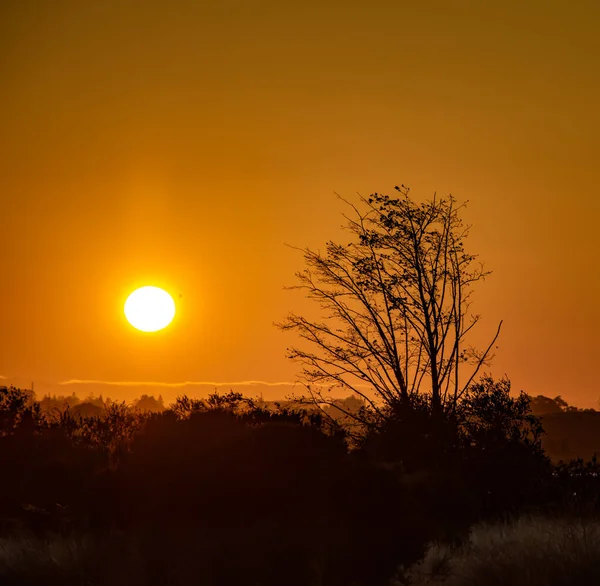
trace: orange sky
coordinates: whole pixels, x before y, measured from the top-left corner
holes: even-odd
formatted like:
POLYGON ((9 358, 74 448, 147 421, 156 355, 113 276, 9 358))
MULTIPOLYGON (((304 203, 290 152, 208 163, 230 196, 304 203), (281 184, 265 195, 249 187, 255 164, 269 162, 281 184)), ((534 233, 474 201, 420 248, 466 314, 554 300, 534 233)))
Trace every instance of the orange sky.
MULTIPOLYGON (((285 348, 294 341, 271 325, 292 309, 300 313, 307 302, 282 288, 302 266, 301 256, 283 244, 319 247, 328 239, 340 238, 343 206, 333 195, 392 191, 394 184, 406 183, 418 199, 449 192, 470 203, 465 218, 474 224, 469 246, 495 272, 475 295, 483 317, 479 340, 484 342, 502 318, 505 322, 492 372, 508 374, 517 390, 561 396, 580 406, 598 406, 597 357, 600 353, 599 197, 600 85, 600 5, 595 0, 504 2, 322 2, 150 0, 55 1, 5 0, 0 5, 0 226, 0 375, 10 382, 35 381, 36 389, 130 397, 145 391, 137 387, 59 386, 67 380, 213 382, 281 398, 290 387, 243 387, 238 381, 294 382, 299 367, 285 360, 285 348), (125 296, 138 284, 161 285, 180 298, 176 321, 159 335, 146 336, 127 326, 121 313, 125 296)), ((206 392, 211 386, 164 388, 165 395, 206 392)))

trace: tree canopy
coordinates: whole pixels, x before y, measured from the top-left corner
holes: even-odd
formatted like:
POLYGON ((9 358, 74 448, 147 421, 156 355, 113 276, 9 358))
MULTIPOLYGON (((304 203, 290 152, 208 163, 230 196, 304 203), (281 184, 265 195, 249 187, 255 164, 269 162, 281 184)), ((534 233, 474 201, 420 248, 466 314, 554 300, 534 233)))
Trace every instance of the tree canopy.
POLYGON ((491 355, 491 350, 500 332, 501 322, 488 347, 481 351, 468 344, 468 336, 481 318, 470 311, 473 285, 490 274, 477 260, 477 256, 466 251, 464 246, 469 230, 459 215, 465 204, 458 204, 452 195, 419 203, 411 197, 407 186, 396 187, 397 197, 375 193, 355 205, 346 201, 352 213, 345 217, 352 240, 345 245, 329 241, 323 253, 306 248, 303 252, 306 268, 297 274, 298 284, 294 287, 303 291, 322 308, 322 319, 311 319, 291 312, 279 327, 296 332, 309 345, 289 348, 289 357, 303 364, 303 378, 314 397, 321 401, 327 401, 321 389, 338 386, 348 389, 363 398, 375 410, 407 400, 412 396, 425 393, 430 395, 434 409, 452 409, 491 355), (376 400, 366 389, 375 391, 376 400))

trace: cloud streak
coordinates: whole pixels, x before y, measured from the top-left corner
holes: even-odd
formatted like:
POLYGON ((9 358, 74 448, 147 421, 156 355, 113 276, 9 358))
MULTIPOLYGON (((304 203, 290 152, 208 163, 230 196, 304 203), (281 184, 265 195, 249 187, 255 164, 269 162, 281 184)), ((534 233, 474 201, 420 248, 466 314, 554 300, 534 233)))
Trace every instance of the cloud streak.
MULTIPOLYGON (((231 388, 240 387, 289 387, 304 386, 302 382, 280 381, 273 381, 251 380, 226 382, 208 381, 191 381, 171 382, 149 381, 112 381, 92 379, 71 379, 57 383, 62 386, 81 385, 95 385, 115 387, 147 387, 170 388, 201 387, 209 387, 214 388, 227 387, 231 388)), ((360 388, 371 389, 372 385, 358 383, 351 386, 355 388, 360 388)))
POLYGON ((295 386, 297 383, 286 381, 279 381, 275 382, 255 380, 227 382, 203 381, 162 382, 156 381, 110 381, 90 379, 73 379, 59 382, 60 385, 98 385, 128 387, 149 386, 156 387, 177 388, 195 386, 223 387, 226 386, 232 387, 239 386, 265 386, 270 387, 295 386))

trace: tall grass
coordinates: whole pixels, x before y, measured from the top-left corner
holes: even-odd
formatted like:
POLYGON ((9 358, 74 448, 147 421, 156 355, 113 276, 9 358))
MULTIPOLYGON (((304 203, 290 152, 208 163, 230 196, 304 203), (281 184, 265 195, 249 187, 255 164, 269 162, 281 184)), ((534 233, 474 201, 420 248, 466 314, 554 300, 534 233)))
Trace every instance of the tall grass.
POLYGON ((508 523, 498 524, 481 524, 473 527, 466 542, 458 548, 435 543, 429 547, 423 560, 406 571, 394 584, 409 584, 417 586, 584 586, 600 584, 600 521, 591 519, 536 517, 525 517, 508 523))
POLYGON ((43 538, 30 535, 18 535, 0 539, 0 585, 5 586, 56 586, 94 586, 107 585, 124 586, 132 583, 131 578, 132 563, 135 559, 134 551, 119 539, 109 541, 94 539, 89 536, 70 536, 50 535, 43 538))

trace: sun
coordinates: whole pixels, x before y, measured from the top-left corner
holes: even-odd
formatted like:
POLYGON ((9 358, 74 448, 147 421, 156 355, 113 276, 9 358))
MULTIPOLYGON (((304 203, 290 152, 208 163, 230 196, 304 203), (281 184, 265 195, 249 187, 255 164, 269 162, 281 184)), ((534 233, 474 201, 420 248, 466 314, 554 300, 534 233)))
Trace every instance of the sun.
POLYGON ((160 288, 152 286, 146 286, 137 289, 130 294, 127 299, 124 306, 124 313, 129 323, 135 328, 144 332, 155 332, 163 329, 170 324, 175 315, 175 304, 173 299, 169 293, 160 288))

